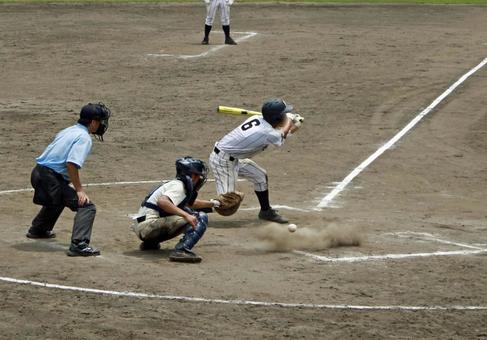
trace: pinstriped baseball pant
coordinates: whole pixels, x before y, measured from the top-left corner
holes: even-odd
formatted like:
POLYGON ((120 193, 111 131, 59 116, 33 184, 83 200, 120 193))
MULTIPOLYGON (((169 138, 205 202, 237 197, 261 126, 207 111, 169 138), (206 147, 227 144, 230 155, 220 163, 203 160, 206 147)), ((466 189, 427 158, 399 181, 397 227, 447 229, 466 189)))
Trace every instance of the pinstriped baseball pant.
POLYGON ((206 25, 212 26, 214 21, 217 9, 220 8, 221 20, 221 24, 224 26, 228 26, 230 23, 230 6, 226 0, 211 0, 206 6, 207 10, 207 14, 205 22, 206 25))
POLYGON ((222 194, 228 192, 232 192, 236 191, 236 185, 238 177, 244 178, 253 183, 255 191, 266 191, 268 187, 267 175, 266 170, 250 159, 237 159, 230 161, 222 151, 218 155, 213 151, 210 155, 209 164, 214 176, 217 190, 217 194, 222 194))

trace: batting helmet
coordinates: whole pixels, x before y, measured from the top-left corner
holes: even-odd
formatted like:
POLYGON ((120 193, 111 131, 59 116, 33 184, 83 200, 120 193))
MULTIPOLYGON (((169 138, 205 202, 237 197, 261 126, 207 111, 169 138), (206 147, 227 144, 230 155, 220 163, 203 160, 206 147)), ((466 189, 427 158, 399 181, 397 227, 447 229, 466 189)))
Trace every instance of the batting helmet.
POLYGON ((202 160, 196 159, 190 156, 184 156, 186 157, 176 159, 176 167, 177 177, 188 176, 195 174, 199 175, 200 179, 196 185, 195 184, 195 189, 198 190, 203 186, 207 179, 208 171, 206 164, 202 160))
POLYGON ((273 125, 280 123, 284 118, 286 113, 293 111, 293 106, 286 104, 285 101, 279 98, 273 98, 275 99, 270 99, 263 103, 262 110, 263 117, 269 124, 273 125))
POLYGON ((96 104, 88 103, 87 105, 83 106, 80 112, 80 117, 78 121, 80 124, 87 125, 93 120, 97 120, 100 121, 100 125, 97 130, 94 134, 99 136, 102 141, 103 139, 103 134, 107 131, 108 127, 108 121, 111 115, 110 109, 100 102, 96 104))

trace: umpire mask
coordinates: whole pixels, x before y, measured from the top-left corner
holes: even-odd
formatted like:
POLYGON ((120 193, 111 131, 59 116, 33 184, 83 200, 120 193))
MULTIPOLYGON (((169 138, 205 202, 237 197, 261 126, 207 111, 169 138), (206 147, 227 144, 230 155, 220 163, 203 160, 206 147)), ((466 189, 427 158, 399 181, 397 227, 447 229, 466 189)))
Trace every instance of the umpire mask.
POLYGON ((100 122, 98 129, 94 133, 98 138, 99 140, 103 141, 103 134, 107 131, 108 127, 108 122, 111 115, 110 109, 100 102, 96 104, 89 103, 83 107, 80 113, 80 122, 88 122, 92 120, 96 120, 100 122))

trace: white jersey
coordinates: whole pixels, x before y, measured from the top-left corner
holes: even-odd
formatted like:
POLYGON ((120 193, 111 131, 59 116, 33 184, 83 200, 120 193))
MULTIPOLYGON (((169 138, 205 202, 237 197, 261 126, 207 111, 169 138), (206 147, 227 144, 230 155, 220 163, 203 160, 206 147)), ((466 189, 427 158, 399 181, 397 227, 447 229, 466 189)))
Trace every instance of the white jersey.
MULTIPOLYGON (((152 204, 157 205, 157 201, 163 196, 167 196, 172 202, 176 206, 180 204, 186 197, 185 190, 183 182, 177 179, 169 181, 165 183, 152 193, 147 202, 152 204)), ((139 208, 138 216, 149 215, 155 215, 159 216, 159 214, 156 210, 143 206, 139 208)))
POLYGON ((223 137, 216 145, 217 148, 227 154, 239 159, 250 158, 266 149, 268 145, 272 145, 281 146, 285 140, 282 131, 274 128, 261 116, 251 116, 239 126, 223 137))

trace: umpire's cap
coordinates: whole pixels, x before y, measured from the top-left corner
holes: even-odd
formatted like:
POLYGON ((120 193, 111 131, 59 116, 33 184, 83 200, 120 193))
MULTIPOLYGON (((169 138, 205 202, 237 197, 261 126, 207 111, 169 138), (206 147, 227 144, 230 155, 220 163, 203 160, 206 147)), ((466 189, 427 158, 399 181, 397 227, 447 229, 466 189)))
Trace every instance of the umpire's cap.
POLYGON ((265 101, 261 110, 263 117, 269 124, 273 125, 277 124, 283 120, 287 112, 292 112, 293 106, 286 104, 284 100, 280 98, 275 98, 265 101))

